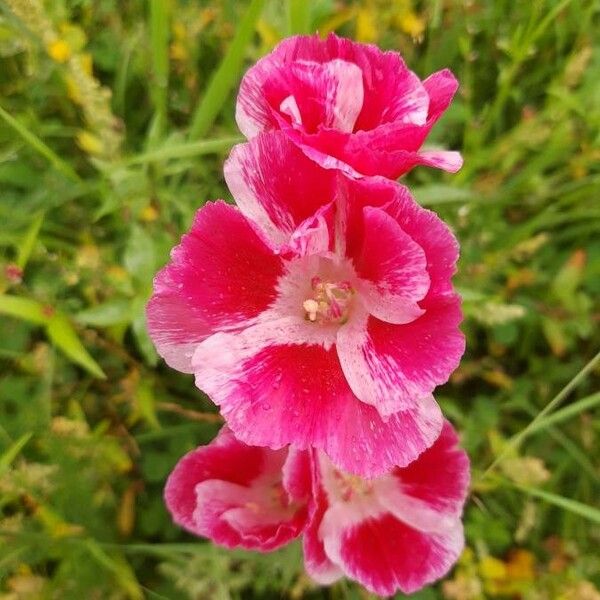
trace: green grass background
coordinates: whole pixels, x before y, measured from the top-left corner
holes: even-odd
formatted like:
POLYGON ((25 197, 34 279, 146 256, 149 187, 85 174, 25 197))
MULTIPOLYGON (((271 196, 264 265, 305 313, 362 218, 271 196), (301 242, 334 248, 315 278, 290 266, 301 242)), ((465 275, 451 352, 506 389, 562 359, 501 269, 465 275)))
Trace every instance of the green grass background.
POLYGON ((360 587, 343 581, 329 590, 317 588, 304 576, 298 544, 271 555, 228 552, 189 537, 171 524, 161 499, 166 476, 182 453, 213 438, 220 424, 211 403, 194 388, 192 378, 170 371, 157 357, 146 334, 143 311, 154 274, 204 201, 229 196, 222 177, 222 162, 239 136, 234 121, 235 92, 243 69, 291 32, 333 31, 402 52, 410 67, 422 76, 450 66, 462 84, 454 104, 432 134, 428 143, 462 150, 466 166, 455 176, 419 167, 406 178, 419 201, 450 222, 463 247, 456 284, 463 294, 468 348, 462 366, 436 396, 456 426, 473 462, 473 486, 465 517, 468 550, 446 582, 414 596, 420 599, 475 600, 498 597, 549 600, 598 600, 600 596, 600 413, 600 331, 600 5, 592 0, 345 1, 261 0, 0 0, 0 599, 306 598, 367 599, 360 587))

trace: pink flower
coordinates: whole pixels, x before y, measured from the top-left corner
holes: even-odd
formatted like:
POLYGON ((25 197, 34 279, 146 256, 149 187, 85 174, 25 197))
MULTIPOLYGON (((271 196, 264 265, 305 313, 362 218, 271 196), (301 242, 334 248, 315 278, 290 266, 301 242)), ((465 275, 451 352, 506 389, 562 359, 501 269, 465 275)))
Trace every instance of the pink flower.
POLYGON ((394 179, 420 164, 455 172, 463 165, 459 152, 420 149, 433 126, 448 107, 458 87, 456 79, 448 69, 434 73, 423 82, 408 68, 397 52, 382 52, 377 46, 361 44, 330 34, 324 41, 317 36, 296 36, 284 40, 269 54, 249 69, 242 81, 237 103, 236 120, 243 134, 250 140, 262 132, 281 129, 323 166, 340 168, 351 174, 380 175, 394 179))
POLYGON ((395 465, 406 466, 435 441, 444 421, 431 392, 454 371, 464 350, 464 338, 458 327, 461 320, 460 300, 450 285, 459 249, 450 231, 435 214, 418 206, 404 187, 383 178, 350 179, 336 170, 325 170, 306 157, 282 132, 273 132, 234 149, 224 173, 240 210, 222 203, 208 204, 198 212, 191 231, 173 252, 171 263, 157 276, 148 310, 149 331, 160 354, 175 368, 196 374, 196 382, 220 408, 230 428, 243 443, 276 449, 291 444, 301 450, 313 447, 323 450, 338 468, 366 477, 377 476, 395 465))
POLYGON ((209 538, 218 544, 230 548, 240 547, 262 551, 274 550, 300 535, 307 522, 307 503, 311 489, 310 461, 308 453, 291 450, 273 450, 248 446, 238 441, 225 426, 212 443, 192 451, 181 459, 168 479, 165 490, 165 501, 174 521, 192 533, 209 538))
POLYGON ((461 515, 469 483, 469 467, 467 455, 457 446, 457 436, 447 421, 438 440, 414 462, 404 468, 398 468, 374 480, 364 480, 339 472, 323 454, 316 456, 320 469, 315 471, 315 486, 310 523, 304 534, 305 565, 309 574, 320 583, 329 584, 344 575, 357 581, 375 594, 387 596, 400 591, 409 594, 445 575, 459 556, 464 545, 461 515))

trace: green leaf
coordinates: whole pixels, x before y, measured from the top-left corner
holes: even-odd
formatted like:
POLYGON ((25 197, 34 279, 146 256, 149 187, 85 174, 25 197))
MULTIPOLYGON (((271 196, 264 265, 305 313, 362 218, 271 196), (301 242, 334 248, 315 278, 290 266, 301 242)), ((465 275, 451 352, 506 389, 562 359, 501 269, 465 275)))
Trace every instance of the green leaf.
POLYGON ((108 327, 116 324, 129 323, 132 317, 131 299, 116 299, 89 308, 79 312, 75 316, 76 320, 81 323, 98 327, 108 327))
POLYGON ((137 389, 136 399, 139 407, 140 414, 152 429, 157 430, 161 428, 156 413, 156 400, 154 394, 152 383, 147 379, 143 379, 137 389))
POLYGON ((141 288, 145 290, 149 290, 155 273, 155 253, 153 241, 145 230, 140 226, 136 224, 132 226, 124 257, 124 265, 133 278, 137 281, 141 288))
POLYGON ((237 82, 245 55, 246 49, 252 38, 259 18, 265 5, 265 0, 251 0, 250 4, 236 31, 235 35, 228 50, 210 81, 202 99, 196 109, 189 134, 190 139, 197 139, 205 136, 222 108, 231 90, 237 82))
POLYGON ((36 324, 46 325, 49 321, 50 316, 53 314, 53 309, 34 300, 27 298, 15 296, 0 295, 0 313, 11 316, 36 324))
POLYGON ((100 367, 88 353, 79 339, 68 318, 63 314, 46 305, 32 299, 15 296, 0 295, 0 313, 15 317, 37 325, 44 325, 48 336, 52 343, 74 362, 96 377, 104 379, 105 375, 100 367))
POLYGON ((46 328, 48 336, 54 345, 57 347, 74 362, 84 368, 91 374, 98 378, 105 379, 106 377, 101 368, 88 353, 81 342, 67 317, 57 312, 49 322, 46 328))

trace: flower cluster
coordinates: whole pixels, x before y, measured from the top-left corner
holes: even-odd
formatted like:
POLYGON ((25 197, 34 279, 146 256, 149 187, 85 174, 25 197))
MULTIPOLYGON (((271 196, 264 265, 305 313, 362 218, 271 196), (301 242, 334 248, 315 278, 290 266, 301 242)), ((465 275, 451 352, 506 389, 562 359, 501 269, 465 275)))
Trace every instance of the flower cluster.
POLYGON ((423 82, 406 67, 399 55, 330 35, 325 41, 313 35, 289 38, 245 73, 238 98, 236 120, 249 141, 234 148, 223 170, 237 207, 218 201, 201 207, 189 232, 172 252, 170 263, 157 275, 147 313, 149 330, 157 349, 171 367, 195 375, 196 383, 219 407, 227 424, 213 443, 192 452, 179 461, 166 486, 165 499, 176 523, 223 546, 270 551, 303 534, 306 571, 318 582, 329 583, 345 574, 379 595, 414 591, 445 574, 461 552, 463 541, 461 514, 469 479, 468 459, 431 393, 456 369, 464 349, 460 301, 450 281, 456 269, 458 243, 442 220, 416 203, 407 188, 392 180, 419 164, 455 170, 462 164, 458 152, 420 150, 430 129, 448 106, 458 85, 449 70, 435 73, 423 82))

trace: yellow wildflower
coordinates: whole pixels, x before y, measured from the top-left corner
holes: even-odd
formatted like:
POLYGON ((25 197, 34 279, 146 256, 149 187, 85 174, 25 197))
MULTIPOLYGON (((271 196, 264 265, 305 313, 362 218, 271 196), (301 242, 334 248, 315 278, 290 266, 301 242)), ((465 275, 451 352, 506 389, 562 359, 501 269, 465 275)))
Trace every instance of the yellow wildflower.
POLYGON ((373 8, 368 7, 360 8, 357 14, 356 25, 356 37, 359 42, 375 42, 378 37, 378 31, 373 8))
POLYGON ((84 73, 91 77, 93 72, 93 58, 91 53, 83 53, 79 55, 79 61, 82 69, 84 73))
POLYGON ((64 63, 68 61, 72 54, 72 51, 70 46, 65 40, 61 39, 57 39, 49 44, 47 48, 48 53, 53 60, 58 63, 64 63))
POLYGON ((519 593, 529 586, 535 579, 535 558, 528 550, 518 549, 510 553, 508 560, 504 561, 490 556, 484 557, 479 564, 479 571, 484 583, 485 592, 491 596, 511 596, 519 593))
POLYGON ((150 204, 143 208, 140 214, 140 219, 145 222, 152 222, 156 221, 159 215, 158 211, 154 205, 150 204))
POLYGON ((173 37, 177 40, 185 40, 187 37, 187 31, 186 27, 184 23, 180 21, 174 21, 172 25, 172 29, 173 37))
POLYGON ((399 14, 395 19, 397 27, 403 32, 409 35, 413 40, 418 41, 422 40, 426 25, 424 20, 420 17, 412 10, 408 10, 399 14))
POLYGON ((79 146, 83 151, 90 155, 101 155, 104 149, 102 142, 99 137, 86 130, 80 130, 77 134, 76 139, 79 146))
POLYGON ((505 563, 499 559, 491 556, 486 556, 480 561, 479 568, 481 576, 487 581, 501 580, 506 578, 507 571, 505 563))
POLYGON ((169 52, 170 58, 175 61, 184 62, 189 58, 189 53, 185 45, 179 41, 175 41, 170 45, 169 52))

